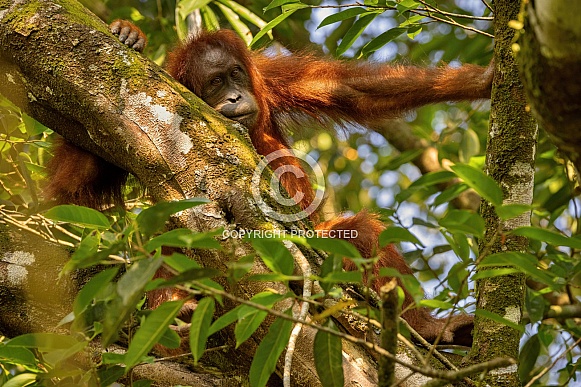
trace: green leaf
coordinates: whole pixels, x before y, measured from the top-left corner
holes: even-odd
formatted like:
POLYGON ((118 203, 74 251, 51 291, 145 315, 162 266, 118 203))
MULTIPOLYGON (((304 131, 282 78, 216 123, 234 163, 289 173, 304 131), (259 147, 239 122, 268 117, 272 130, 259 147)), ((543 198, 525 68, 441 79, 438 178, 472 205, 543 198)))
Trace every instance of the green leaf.
MULTIPOLYGON (((406 290, 418 301, 423 300, 425 296, 421 284, 412 274, 406 275, 401 274, 397 269, 389 267, 382 267, 379 272, 379 277, 400 278, 406 290)), ((399 299, 403 301, 403 298, 399 299)))
POLYGON ((415 37, 421 33, 423 29, 422 27, 424 27, 421 25, 412 25, 408 27, 407 35, 409 39, 415 39, 415 37))
POLYGON ((171 256, 164 257, 164 262, 172 268, 176 270, 177 272, 181 273, 191 269, 201 268, 201 266, 194 260, 183 254, 174 252, 171 256))
POLYGON ((208 337, 217 332, 223 329, 238 320, 238 314, 241 308, 240 306, 239 306, 220 316, 209 328, 208 331, 208 337))
POLYGON ((495 268, 497 269, 485 270, 479 270, 477 274, 475 274, 472 278, 472 280, 476 280, 494 277, 513 274, 516 273, 520 273, 521 271, 520 269, 514 268, 495 268))
POLYGON ((0 363, 6 363, 27 365, 31 365, 35 366, 37 364, 37 360, 31 351, 26 348, 20 347, 0 346, 0 363))
POLYGON ((499 315, 486 310, 480 309, 476 309, 475 314, 477 316, 487 318, 496 322, 510 327, 522 333, 525 331, 524 326, 515 323, 507 319, 506 319, 499 315))
POLYGON ((202 279, 206 279, 220 275, 220 273, 218 270, 211 268, 193 268, 195 269, 190 269, 171 278, 163 282, 163 287, 168 287, 193 281, 201 280, 202 279))
POLYGON ((343 265, 342 262, 342 257, 336 254, 330 254, 324 261, 321 267, 321 271, 320 275, 323 277, 331 273, 336 272, 342 272, 343 265))
POLYGON ((386 159, 389 161, 386 163, 382 163, 380 160, 377 166, 378 169, 385 170, 396 170, 401 166, 410 162, 414 160, 421 155, 424 151, 424 149, 416 149, 414 150, 406 151, 401 153, 395 157, 386 159))
POLYGON ((425 299, 427 300, 422 300, 419 302, 419 306, 424 306, 430 308, 437 308, 445 310, 450 310, 453 306, 450 302, 440 301, 442 300, 430 299, 425 299))
POLYGON ((555 332, 554 328, 549 326, 550 325, 541 324, 538 328, 538 337, 539 341, 544 348, 549 348, 553 343, 554 345, 555 336, 555 332))
POLYGON ((470 128, 465 130, 460 144, 459 155, 460 160, 465 163, 468 163, 473 156, 477 156, 480 152, 480 141, 476 132, 470 128))
MULTIPOLYGON (((218 0, 218 2, 233 10, 236 14, 258 27, 263 28, 268 23, 265 21, 256 14, 251 11, 247 8, 243 6, 232 0, 218 0)), ((272 39, 272 35, 270 32, 269 35, 272 39)))
POLYGON ((102 353, 102 360, 103 364, 120 364, 124 362, 125 354, 119 353, 106 352, 102 353))
POLYGON ((300 1, 298 0, 274 0, 264 8, 263 11, 265 13, 270 10, 275 8, 280 7, 287 4, 296 3, 300 3, 300 1))
POLYGON ((533 371, 534 371, 536 362, 540 354, 541 346, 538 335, 534 334, 528 339, 522 348, 519 355, 519 365, 518 370, 519 374, 519 378, 523 384, 528 382, 533 376, 533 371))
POLYGON ((332 284, 339 283, 362 283, 362 273, 358 271, 342 271, 340 272, 333 272, 328 274, 323 278, 320 279, 321 282, 332 283, 332 284))
POLYGON ((214 2, 222 12, 228 22, 232 28, 244 41, 248 46, 252 40, 252 33, 246 24, 241 21, 239 15, 230 8, 218 2, 214 2))
POLYGON ((163 262, 163 258, 146 258, 138 261, 132 264, 124 275, 120 279, 118 282, 117 292, 122 302, 126 305, 134 306, 133 301, 141 297, 142 290, 159 268, 163 262))
POLYGON ((528 205, 520 204, 504 204, 495 208, 496 212, 500 219, 505 220, 511 219, 519 216, 527 212, 532 210, 532 206, 528 205))
POLYGON ((280 273, 286 275, 292 275, 294 270, 294 259, 292 255, 282 242, 280 241, 265 239, 253 239, 251 242, 253 247, 262 259, 266 266, 275 273, 280 273))
POLYGON ((204 7, 209 4, 213 0, 180 0, 176 6, 176 12, 180 15, 182 19, 185 19, 186 17, 197 9, 204 7))
POLYGON ((276 364, 281 354, 288 342, 293 325, 292 321, 280 318, 278 318, 270 327, 268 332, 260 343, 253 358, 249 374, 251 387, 261 387, 265 386, 276 367, 276 364))
MULTIPOLYGON (((238 315, 238 323, 235 328, 235 335, 237 343, 237 347, 245 341, 255 332, 267 315, 267 312, 260 311, 249 305, 242 305, 238 310, 237 317, 238 315)), ((251 298, 251 301, 260 305, 270 308, 276 303, 287 297, 284 295, 270 292, 262 292, 255 295, 251 298)))
POLYGON ((285 11, 280 15, 271 21, 265 26, 261 30, 259 33, 257 33, 250 44, 250 47, 252 47, 265 35, 270 32, 273 28, 279 24, 298 10, 308 7, 307 5, 298 3, 288 4, 289 9, 285 11))
POLYGON ((76 342, 73 346, 65 349, 56 349, 48 352, 44 354, 44 361, 52 367, 54 367, 58 364, 82 351, 87 347, 88 343, 87 341, 76 342))
MULTIPOLYGON (((192 259, 182 254, 174 252, 170 257, 164 257, 164 262, 179 273, 177 276, 179 280, 183 282, 192 281, 197 281, 202 284, 218 290, 224 290, 224 288, 218 283, 210 279, 221 274, 217 269, 207 268, 203 270, 189 272, 190 270, 199 269, 203 269, 200 265, 192 259)), ((216 300, 221 303, 221 296, 215 296, 216 300)))
POLYGON ((417 23, 426 17, 427 16, 421 15, 416 15, 412 16, 408 16, 406 20, 399 25, 403 26, 417 26, 417 23))
POLYGON ((62 335, 51 333, 31 333, 18 336, 6 342, 6 347, 14 347, 37 348, 42 352, 46 352, 61 349, 67 349, 72 347, 79 343, 79 340, 69 335, 62 335))
POLYGON ((535 323, 541 321, 545 315, 545 311, 548 305, 547 300, 543 296, 543 295, 527 287, 527 291, 526 295, 525 304, 531 323, 535 323))
POLYGON ((38 375, 34 374, 28 373, 23 373, 18 375, 17 375, 9 380, 5 383, 4 382, 3 387, 23 387, 28 386, 35 382, 38 375))
MULTIPOLYGON (((92 233, 85 236, 81 241, 71 257, 71 266, 74 261, 74 267, 78 267, 82 265, 84 261, 94 262, 91 258, 98 254, 101 241, 101 237, 99 233, 94 234, 92 233)), ((69 266, 64 270, 70 270, 74 268, 69 266)))
POLYGON ((453 292, 463 297, 467 297, 468 289, 467 281, 466 280, 469 276, 467 269, 469 261, 464 261, 454 264, 451 268, 447 277, 450 288, 453 292))
POLYGON ((339 56, 345 53, 353 44, 366 28, 380 13, 376 11, 372 11, 372 12, 364 14, 358 18, 344 36, 336 51, 336 55, 339 56))
POLYGON ((99 381, 101 386, 109 386, 111 385, 124 375, 125 369, 117 364, 112 366, 102 367, 97 370, 98 378, 99 376, 99 381))
POLYGON ((97 250, 96 247, 103 247, 103 238, 100 236, 91 234, 86 236, 81 243, 82 246, 74 252, 70 260, 65 265, 65 266, 61 272, 66 275, 71 274, 74 270, 91 267, 105 260, 108 260, 109 255, 113 254, 115 255, 119 253, 119 251, 125 251, 126 247, 126 243, 123 239, 116 240, 108 245, 105 249, 97 250), (97 241, 99 241, 99 246, 96 246, 97 241))
POLYGON ((107 346, 116 340, 118 332, 121 326, 135 309, 138 302, 142 297, 145 287, 163 262, 163 258, 150 258, 140 260, 132 264, 124 275, 119 280, 116 287, 116 295, 106 310, 106 314, 103 323, 103 331, 101 339, 104 346, 107 346))
POLYGON ((484 221, 480 215, 466 210, 450 210, 439 222, 439 224, 450 232, 455 233, 472 234, 478 237, 483 237, 485 228, 485 224, 484 221))
POLYGON ((452 235, 454 243, 452 246, 456 254, 464 261, 468 261, 470 258, 470 246, 467 235, 464 233, 460 233, 456 232, 452 235))
POLYGON ((428 187, 438 184, 442 183, 446 183, 455 178, 456 176, 455 174, 449 171, 439 171, 435 172, 430 172, 423 175, 411 184, 407 189, 416 189, 428 187))
MULTIPOLYGON (((342 257, 353 258, 361 258, 359 251, 350 243, 344 240, 331 237, 334 235, 335 234, 330 234, 334 231, 340 231, 353 232, 353 230, 318 230, 317 233, 323 235, 328 235, 328 237, 307 238, 307 243, 313 248, 336 254, 342 257)), ((351 234, 354 238, 358 235, 351 234)))
POLYGON ((448 203, 457 197, 463 192, 470 188, 466 184, 462 183, 460 184, 455 184, 450 187, 446 189, 435 198, 433 205, 435 207, 445 203, 448 203))
MULTIPOLYGON (((343 272, 342 267, 343 267, 342 262, 343 261, 342 257, 336 254, 330 254, 324 261, 321 267, 320 276, 323 278, 333 273, 339 273, 343 272)), ((332 288, 335 282, 331 281, 320 281, 320 284, 324 291, 328 293, 332 288)))
POLYGON ((177 332, 173 329, 170 328, 172 327, 167 327, 163 334, 160 338, 158 342, 161 345, 167 348, 171 349, 175 349, 181 346, 181 338, 177 332))
POLYGON ((512 266, 531 276, 538 281, 550 286, 554 285, 554 275, 548 271, 537 268, 538 263, 537 258, 533 255, 527 253, 515 252, 503 252, 501 253, 492 254, 483 259, 479 267, 480 268, 488 266, 512 266))
POLYGON ((211 31, 216 31, 220 29, 220 25, 218 17, 216 15, 212 9, 207 5, 201 8, 200 7, 200 11, 206 30, 211 31))
POLYGON ((369 12, 366 8, 358 7, 351 7, 341 12, 332 14, 324 19, 319 25, 317 29, 331 24, 349 19, 361 14, 369 12))
POLYGON ((207 338, 209 337, 209 329, 213 318, 215 307, 215 300, 209 297, 205 297, 199 301, 191 320, 189 343, 194 359, 194 364, 196 364, 203 354, 206 347, 207 338))
POLYGON ((263 311, 254 310, 252 313, 243 315, 241 318, 239 311, 239 320, 236 326, 234 331, 236 339, 236 349, 251 336, 265 319, 268 313, 263 311))
POLYGON ((424 221, 424 220, 419 218, 413 217, 412 220, 413 225, 417 225, 433 229, 438 229, 439 227, 439 226, 430 222, 424 221))
MULTIPOLYGON (((264 291, 253 296, 250 300, 251 301, 257 304, 270 308, 276 303, 288 297, 284 294, 275 293, 268 291, 264 291)), ((244 316, 247 313, 253 312, 257 309, 249 305, 242 305, 239 314, 240 316, 244 316)))
POLYGON ((417 8, 420 4, 417 0, 402 0, 397 2, 397 7, 399 12, 402 13, 411 9, 417 8))
POLYGON ((577 237, 569 237, 549 230, 533 227, 521 227, 511 231, 511 234, 516 235, 522 236, 550 244, 554 246, 564 246, 576 249, 581 249, 581 240, 577 237))
POLYGON ((220 230, 211 231, 211 232, 198 233, 186 228, 180 228, 171 230, 151 239, 145 244, 144 248, 150 252, 155 250, 162 246, 185 248, 198 248, 221 249, 221 245, 214 237, 217 235, 221 235, 222 231, 220 230))
POLYGON ((166 202, 160 202, 149 208, 145 209, 139 213, 135 220, 144 238, 147 239, 156 232, 165 229, 165 222, 169 219, 172 214, 200 205, 211 202, 207 199, 201 198, 192 198, 178 201, 166 202))
POLYGON ((453 249, 452 248, 450 245, 438 245, 433 248, 433 254, 441 254, 449 251, 453 249))
POLYGON ((399 227, 390 226, 380 234, 379 239, 380 246, 384 247, 385 246, 392 243, 398 243, 404 241, 410 242, 418 245, 423 247, 423 245, 409 230, 399 227))
POLYGON ((91 208, 84 207, 73 205, 59 205, 48 210, 44 215, 48 218, 53 220, 77 224, 92 229, 104 229, 112 227, 107 217, 98 211, 91 208))
POLYGON ((499 206, 502 205, 503 198, 503 194, 501 189, 493 179, 480 170, 469 165, 461 164, 457 164, 450 167, 464 182, 466 184, 472 188, 485 199, 495 206, 499 206))
POLYGON ((125 357, 126 373, 133 367, 139 363, 143 357, 148 353, 164 334, 169 325, 173 322, 175 317, 182 308, 184 300, 178 301, 171 301, 163 303, 149 314, 141 326, 137 331, 131 341, 125 357))
POLYGON ((24 124, 25 125, 27 134, 32 137, 40 134, 47 130, 48 128, 26 114, 22 113, 21 117, 24 124))
MULTIPOLYGON (((315 365, 319 379, 324 387, 340 387, 344 386, 344 378, 342 364, 342 347, 341 340, 338 336, 319 330, 316 334, 314 342, 314 351, 315 365)), ((328 327, 336 330, 332 320, 329 320, 328 327)))
POLYGON ((365 45, 362 49, 362 56, 367 57, 372 53, 376 51, 391 41, 408 31, 408 28, 392 28, 373 39, 365 45))

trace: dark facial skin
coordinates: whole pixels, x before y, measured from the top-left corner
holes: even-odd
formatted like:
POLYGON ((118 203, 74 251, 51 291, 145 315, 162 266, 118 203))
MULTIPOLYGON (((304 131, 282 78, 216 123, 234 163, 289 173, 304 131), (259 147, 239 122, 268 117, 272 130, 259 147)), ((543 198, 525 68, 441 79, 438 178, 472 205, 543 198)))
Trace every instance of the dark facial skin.
POLYGON ((202 89, 200 97, 209 105, 226 117, 239 122, 250 129, 256 124, 259 110, 255 99, 251 91, 251 83, 250 78, 243 64, 229 54, 218 48, 209 48, 199 59, 202 64, 201 69, 201 74, 198 74, 202 80, 202 89))

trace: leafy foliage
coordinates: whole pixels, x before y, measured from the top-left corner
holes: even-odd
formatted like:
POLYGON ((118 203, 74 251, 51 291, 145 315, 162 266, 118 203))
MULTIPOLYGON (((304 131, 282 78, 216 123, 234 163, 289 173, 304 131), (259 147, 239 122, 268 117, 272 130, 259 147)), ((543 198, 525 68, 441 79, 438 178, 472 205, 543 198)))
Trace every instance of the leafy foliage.
MULTIPOLYGON (((340 141, 333 141, 328 133, 314 133, 307 128, 295 135, 296 146, 308 151, 324 166, 339 210, 377 209, 392 226, 381 237, 383 243, 400 242, 408 260, 418 271, 417 279, 384 268, 380 274, 400 277, 419 305, 445 310, 474 309, 469 290, 477 279, 523 271, 533 282, 527 290, 526 313, 530 325, 516 325, 496 314, 484 316, 525 331, 519 371, 523 381, 530 381, 550 365, 555 371, 533 382, 540 387, 556 380, 563 385, 578 373, 579 353, 571 340, 581 335, 579 327, 572 319, 546 320, 554 299, 567 298, 569 303, 578 303, 581 267, 578 235, 579 201, 573 196, 578 188, 569 181, 570 167, 541 131, 537 153, 533 226, 511 231, 530 240, 528 252, 485 255, 477 243, 484 233, 484 219, 474 211, 455 207, 455 200, 471 188, 495 205, 498 217, 508 220, 532 209, 525 205, 503 204, 502 191, 482 171, 487 119, 486 107, 482 103, 429 106, 407 116, 404 123, 415 138, 437 151, 439 161, 451 169, 421 174, 416 161, 425 149, 396 149, 388 133, 380 128, 363 133, 355 127, 339 132, 340 141), (555 364, 548 355, 571 348, 570 355, 555 364), (431 299, 425 300, 420 284, 430 285, 431 299)), ((49 157, 53 132, 27 116, 5 99, 0 97, 0 209, 3 219, 43 215, 68 231, 52 230, 58 239, 72 244, 75 251, 62 273, 103 265, 108 268, 93 277, 79 292, 70 314, 61 324, 71 328, 71 335, 40 333, 4 339, 0 342, 0 385, 21 386, 54 382, 65 386, 98 377, 104 386, 116 382, 136 364, 153 360, 147 354, 156 344, 173 347, 181 343, 169 325, 182 325, 176 318, 181 302, 169 302, 151 313, 142 309, 144 291, 179 285, 195 296, 203 296, 193 314, 189 344, 195 361, 200 361, 214 334, 223 329, 233 329, 237 346, 248 340, 268 316, 267 310, 296 297, 292 294, 263 293, 215 318, 216 305, 223 304, 222 287, 215 279, 235 282, 247 275, 257 257, 272 271, 272 275, 252 280, 290 281, 294 260, 279 240, 252 240, 257 254, 241 258, 225 273, 202 267, 182 254, 161 255, 162 246, 218 249, 221 229, 200 234, 185 230, 162 231, 171 214, 205 202, 202 198, 147 207, 138 191, 128 188, 127 198, 136 211, 99 213, 85 208, 70 206, 47 208, 40 198, 45 163, 49 157), (126 355, 104 353, 88 372, 70 367, 66 360, 87 350, 88 342, 100 338, 104 344, 131 337, 126 355), (154 272, 163 264, 177 274, 173 280, 152 279, 154 272)), ((134 20, 149 36, 148 55, 161 65, 171 44, 188 34, 187 16, 198 10, 205 27, 231 26, 252 46, 261 46, 273 35, 288 46, 303 47, 309 43, 304 20, 308 20, 324 49, 336 55, 378 59, 403 57, 412 62, 456 62, 487 63, 491 40, 453 25, 432 23, 418 0, 370 2, 317 18, 317 4, 288 0, 260 1, 243 5, 230 0, 182 0, 158 10, 158 2, 124 1, 127 6, 111 9, 110 17, 134 20)), ((365 266, 353 247, 341 241, 314 239, 302 242, 329 253, 317 278, 326 296, 341 299, 340 283, 362 283, 365 266), (361 270, 347 273, 341 270, 343 257, 351 257, 361 270)), ((272 324, 252 363, 250 379, 253 386, 265 385, 288 340, 293 322, 280 316, 272 324)), ((340 338, 327 332, 317 333, 315 359, 320 378, 328 385, 341 385, 340 338)), ((353 309, 375 319, 377 310, 367 305, 353 309)), ((468 22, 469 26, 488 29, 487 20, 468 22)), ((452 13, 466 13, 449 2, 441 2, 452 13)))

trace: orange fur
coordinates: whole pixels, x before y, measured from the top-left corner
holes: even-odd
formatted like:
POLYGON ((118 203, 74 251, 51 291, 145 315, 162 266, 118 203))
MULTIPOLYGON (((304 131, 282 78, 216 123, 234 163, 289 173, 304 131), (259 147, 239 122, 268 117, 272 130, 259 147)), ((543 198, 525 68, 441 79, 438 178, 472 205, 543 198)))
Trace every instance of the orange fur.
POLYGON ((70 203, 100 209, 113 203, 119 205, 123 203, 122 189, 128 177, 128 172, 60 138, 54 145, 54 155, 47 165, 47 169, 49 176, 49 182, 43 192, 46 199, 56 199, 57 203, 62 204, 70 203))
MULTIPOLYGON (((369 213, 365 210, 353 216, 336 218, 332 220, 318 224, 316 230, 336 230, 356 231, 358 236, 354 239, 345 238, 345 240, 353 244, 364 258, 378 258, 372 269, 373 279, 371 286, 379 295, 381 287, 392 279, 388 277, 380 277, 379 272, 382 267, 391 267, 403 274, 414 274, 411 269, 392 243, 382 248, 379 244, 379 235, 386 228, 377 215, 369 213)), ((441 333, 440 343, 456 344, 470 346, 472 342, 471 332, 473 325, 473 317, 466 315, 453 316, 449 318, 439 319, 433 317, 428 309, 422 308, 413 308, 404 312, 402 316, 418 333, 428 341, 434 342, 441 333)), ((406 290, 402 283, 398 278, 398 284, 404 291, 403 309, 405 309, 414 303, 414 299, 406 290)), ((357 270, 356 264, 345 258, 343 264, 345 270, 357 270)))
MULTIPOLYGON (((425 69, 409 67, 351 63, 318 59, 309 55, 297 55, 270 57, 248 51, 239 37, 233 31, 221 30, 214 33, 205 33, 181 45, 168 59, 168 72, 192 91, 200 90, 202 80, 198 78, 197 58, 210 47, 218 47, 239 59, 245 66, 251 76, 253 92, 260 108, 260 115, 256 125, 249 128, 252 141, 258 153, 265 156, 274 151, 289 148, 282 125, 289 122, 297 114, 311 118, 323 125, 330 122, 351 122, 366 124, 380 118, 393 117, 408 109, 432 102, 451 100, 485 98, 490 95, 490 84, 481 80, 482 68, 475 66, 465 66, 461 68, 425 69)), ((376 215, 364 211, 352 217, 341 217, 317 225, 316 230, 358 230, 358 237, 350 240, 365 258, 379 257, 372 269, 374 279, 372 285, 377 292, 390 279, 379 277, 381 267, 393 267, 404 275, 413 273, 393 244, 380 249, 378 236, 385 228, 376 215)), ((434 318, 427 309, 415 308, 405 312, 402 317, 427 340, 433 341, 443 331, 441 343, 471 344, 472 316, 454 316, 449 321, 434 318)), ((305 195, 299 205, 304 210, 315 197, 308 177, 298 178, 291 173, 279 175, 281 183, 292 198, 298 191, 305 195)), ((278 159, 272 166, 274 170, 282 165, 302 166, 292 157, 278 159)), ((405 288, 404 308, 413 303, 413 299, 405 288)), ((357 269, 351 261, 344 259, 344 269, 349 270, 357 269)), ((317 214, 313 213, 312 220, 317 222, 317 214)))
MULTIPOLYGON (((350 122, 365 125, 380 119, 396 117, 405 111, 429 103, 453 100, 470 100, 490 97, 492 73, 478 66, 467 65, 459 68, 421 68, 320 59, 311 55, 299 54, 270 57, 248 50, 244 42, 232 31, 222 30, 212 33, 205 32, 179 46, 168 57, 167 70, 176 79, 199 96, 206 81, 200 78, 200 56, 210 48, 217 48, 237 59, 243 64, 250 77, 252 90, 259 109, 259 115, 255 125, 249 128, 251 140, 258 153, 265 156, 275 151, 289 151, 289 156, 277 159, 271 166, 276 169, 287 164, 303 169, 293 156, 285 134, 285 128, 309 120, 321 126, 350 122)), ((117 174, 115 167, 67 143, 61 143, 49 167, 52 176, 47 195, 63 201, 100 207, 112 200, 120 200, 120 188, 127 174, 117 174), (107 180, 113 170, 116 177, 107 180)), ((386 228, 375 215, 364 211, 352 217, 342 217, 316 225, 317 230, 358 230, 359 237, 351 240, 365 258, 378 257, 373 269, 373 286, 377 291, 388 279, 379 277, 380 267, 392 267, 404 274, 412 274, 411 270, 392 244, 381 249, 378 243, 379 234, 386 228)), ((432 317, 427 309, 412 309, 402 316, 428 340, 434 340, 442 329, 444 343, 471 344, 471 316, 455 316, 448 322, 432 317)), ((290 172, 278 175, 282 185, 292 198, 298 193, 303 193, 303 199, 297 204, 303 209, 307 208, 315 197, 308 175, 299 178, 290 172)), ((167 290, 153 295, 150 300, 153 307, 172 296, 171 291, 167 290)), ((130 23, 116 21, 112 27, 138 29, 130 23)), ((407 291, 403 306, 408 306, 414 301, 407 291)), ((344 264, 346 270, 355 270, 355 265, 347 259, 344 264)), ((145 38, 140 30, 131 36, 145 38)), ((316 222, 316 212, 311 219, 316 222)))

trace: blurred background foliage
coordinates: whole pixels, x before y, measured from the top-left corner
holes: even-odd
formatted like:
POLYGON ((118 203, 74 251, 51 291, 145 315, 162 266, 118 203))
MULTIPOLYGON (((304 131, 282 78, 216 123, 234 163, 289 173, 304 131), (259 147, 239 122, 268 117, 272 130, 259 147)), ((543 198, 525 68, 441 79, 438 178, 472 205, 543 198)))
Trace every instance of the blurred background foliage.
MULTIPOLYGON (((421 171, 410 161, 417 153, 395 149, 380 132, 346 125, 333 132, 321 131, 314 127, 304 127, 291 134, 295 147, 307 152, 319 162, 327 178, 325 216, 331 217, 340 212, 352 213, 365 208, 381 213, 385 221, 407 228, 420 238, 425 248, 405 242, 402 247, 410 264, 418 271, 429 297, 449 298, 444 273, 461 260, 451 250, 437 222, 453 204, 434 202, 440 190, 435 186, 407 193, 406 189, 421 176, 421 171)), ((84 4, 106 22, 119 18, 131 20, 145 32, 150 42, 144 54, 162 66, 166 55, 187 31, 186 15, 201 6, 200 16, 206 28, 233 27, 244 34, 247 41, 269 22, 282 14, 278 7, 262 12, 269 0, 214 1, 198 0, 116 0, 106 1, 82 0, 84 4)), ((368 60, 428 66, 468 63, 486 65, 491 60, 493 40, 488 36, 427 18, 414 19, 410 12, 386 11, 375 18, 341 57, 347 60, 363 57, 362 50, 370 41, 390 29, 411 23, 415 26, 368 55, 368 60)), ((33 214, 51 205, 42 201, 44 166, 51 154, 50 144, 55 135, 0 96, 0 205, 8 209, 33 214)), ((402 121, 414 137, 437 150, 438 158, 443 164, 460 162, 483 166, 488 126, 489 102, 481 101, 472 103, 441 104, 428 106, 406 114, 402 121)), ((540 128, 536 167, 533 224, 570 236, 578 234, 579 202, 575 197, 578 188, 570 181, 573 170, 540 128)), ((272 30, 272 39, 266 34, 257 44, 268 50, 306 50, 334 56, 343 38, 357 21, 353 18, 317 29, 322 20, 340 10, 336 1, 304 1, 311 6, 296 10, 272 30)), ((577 340, 578 331, 559 331, 557 322, 539 322, 529 328, 524 340, 538 332, 552 339, 543 341, 535 362, 539 366, 550 360, 554 353, 563 352, 553 345, 577 340)), ((563 276, 565 284, 552 300, 541 298, 545 308, 561 299, 566 303, 579 303, 578 251, 564 249, 558 254, 568 256, 570 271, 563 276)), ((491 13, 482 2, 470 0, 438 1, 439 8, 451 13, 490 17, 491 13)), ((550 379, 556 383, 567 379, 577 368, 577 349, 550 379)), ((491 21, 456 18, 462 24, 492 34, 491 21)), ((531 251, 542 260, 551 248, 540 242, 531 244, 531 251)), ((546 291, 529 289, 527 303, 531 305, 546 291)), ((128 188, 128 201, 142 201, 139 191, 128 188)), ((464 304, 470 312, 473 300, 469 297, 464 304)), ((542 377, 537 383, 549 383, 542 377)), ((476 243, 471 243, 473 257, 476 243)), ((402 1, 416 6, 418 2, 402 1)), ((547 268, 554 264, 546 260, 547 268)))

